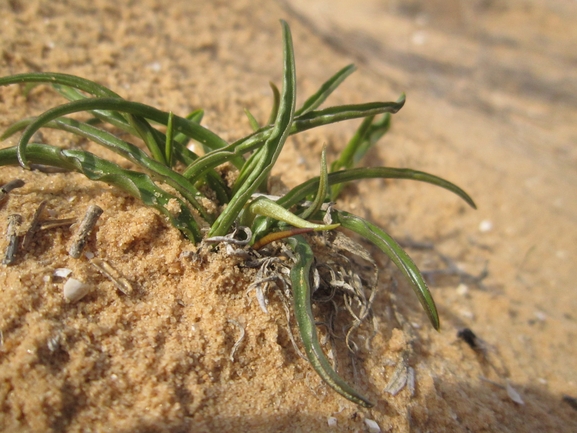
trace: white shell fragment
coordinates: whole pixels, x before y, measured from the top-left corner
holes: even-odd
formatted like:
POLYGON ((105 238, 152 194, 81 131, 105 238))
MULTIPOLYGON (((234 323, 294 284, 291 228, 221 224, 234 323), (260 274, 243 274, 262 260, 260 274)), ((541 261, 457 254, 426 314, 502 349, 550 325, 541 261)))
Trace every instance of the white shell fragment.
POLYGON ((479 230, 480 232, 485 233, 491 231, 493 228, 493 224, 491 220, 484 220, 480 222, 479 226, 479 230))
POLYGON ((327 423, 329 427, 337 427, 337 419, 334 417, 328 417, 327 419, 327 423))
POLYGON ((53 275, 54 277, 65 278, 69 276, 72 272, 72 270, 67 268, 58 268, 54 270, 53 275))
POLYGON ((415 371, 412 367, 408 367, 407 370, 407 388, 411 397, 414 397, 415 393, 415 371))
POLYGON ((385 388, 384 391, 394 396, 395 396, 404 388, 407 383, 408 375, 407 367, 403 361, 400 361, 397 366, 385 388))
POLYGON ((521 397, 519 393, 511 386, 509 382, 507 382, 506 385, 506 390, 509 397, 512 401, 520 405, 524 405, 524 402, 521 397))
POLYGON ((463 296, 467 295, 469 291, 468 287, 466 284, 460 283, 462 284, 459 284, 456 290, 456 291, 458 295, 463 296))
POLYGON ((64 295, 65 299, 69 302, 74 303, 82 299, 85 295, 89 293, 91 286, 78 280, 73 278, 69 278, 64 285, 63 290, 64 295))
POLYGON ((364 422, 367 427, 369 432, 372 433, 379 433, 382 431, 376 421, 366 418, 365 418, 364 422))

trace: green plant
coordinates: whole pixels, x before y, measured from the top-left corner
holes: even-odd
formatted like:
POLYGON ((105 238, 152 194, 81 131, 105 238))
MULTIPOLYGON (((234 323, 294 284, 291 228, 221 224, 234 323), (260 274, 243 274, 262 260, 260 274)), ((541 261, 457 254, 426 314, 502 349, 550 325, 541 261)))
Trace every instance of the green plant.
POLYGON ((219 239, 229 234, 234 226, 250 227, 250 238, 245 240, 250 248, 258 249, 275 240, 284 239, 294 255, 294 263, 290 272, 295 316, 307 358, 320 376, 335 390, 353 402, 368 407, 373 404, 337 375, 320 346, 311 307, 310 271, 314 257, 304 233, 344 227, 367 239, 388 255, 409 281, 435 329, 439 329, 439 320, 434 301, 419 270, 402 248, 384 231, 364 219, 325 204, 338 198, 343 184, 355 180, 373 178, 394 178, 418 180, 442 187, 457 194, 474 208, 473 200, 456 185, 433 175, 413 170, 383 167, 373 168, 354 168, 366 152, 388 130, 391 113, 397 112, 405 102, 404 94, 395 102, 380 102, 319 108, 326 99, 355 69, 352 65, 343 68, 332 77, 296 111, 295 106, 296 81, 292 41, 288 25, 283 20, 284 68, 282 93, 272 85, 275 99, 268 126, 260 126, 251 114, 246 112, 255 132, 230 144, 200 124, 203 110, 195 111, 185 118, 139 103, 128 101, 101 85, 78 77, 56 73, 29 73, 0 78, 0 85, 26 83, 30 84, 49 83, 70 102, 55 107, 35 118, 20 120, 3 134, 2 139, 23 130, 18 146, 0 149, 0 165, 19 165, 28 169, 31 163, 52 166, 81 173, 93 180, 103 181, 126 191, 164 214, 172 224, 194 243, 203 242, 202 228, 208 228, 206 239, 219 239), (303 183, 275 201, 258 193, 267 193, 268 177, 289 135, 319 126, 356 118, 364 119, 358 131, 328 172, 324 149, 322 154, 320 175, 303 183), (30 142, 36 131, 44 126, 71 132, 100 144, 138 165, 143 171, 127 170, 90 152, 30 142), (102 121, 143 140, 149 153, 97 126, 102 121), (239 176, 233 185, 228 185, 214 168, 228 162, 236 167, 239 176), (208 193, 226 208, 219 214, 212 213, 202 204, 208 193), (202 157, 186 148, 190 139, 199 142, 206 152, 202 157), (84 122, 62 116, 86 111, 94 117, 84 122), (177 193, 167 192, 160 184, 170 185, 177 193), (155 125, 166 126, 165 133, 155 125))

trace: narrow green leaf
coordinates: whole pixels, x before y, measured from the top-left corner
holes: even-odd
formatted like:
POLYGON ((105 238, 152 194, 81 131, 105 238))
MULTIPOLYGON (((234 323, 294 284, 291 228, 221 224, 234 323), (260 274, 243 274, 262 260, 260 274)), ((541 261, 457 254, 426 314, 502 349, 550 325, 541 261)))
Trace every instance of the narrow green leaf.
POLYGON ((326 158, 326 145, 324 145, 322 150, 321 157, 321 170, 319 178, 319 184, 317 192, 312 204, 301 214, 301 218, 306 219, 313 215, 319 211, 327 196, 328 184, 328 178, 326 158))
MULTIPOLYGON (((122 98, 118 94, 107 88, 95 82, 76 76, 66 74, 47 72, 42 73, 32 73, 18 74, 0 78, 0 86, 21 83, 27 83, 27 85, 49 84, 59 93, 70 101, 80 100, 89 98, 86 94, 96 97, 103 97, 122 98)), ((91 112, 98 118, 124 130, 132 134, 136 133, 121 114, 109 111, 95 110, 91 112)))
MULTIPOLYGON (((198 109, 186 115, 186 119, 187 119, 195 123, 200 124, 204 116, 204 109, 198 109)), ((180 144, 181 146, 186 147, 190 139, 191 138, 181 133, 177 133, 179 134, 175 134, 174 141, 180 144)), ((188 163, 184 163, 187 165, 191 163, 192 161, 188 163)))
MULTIPOLYGON (((476 205, 470 196, 463 190, 454 184, 437 176, 423 172, 410 169, 406 169, 383 167, 376 167, 372 168, 356 168, 328 174, 328 184, 331 186, 340 183, 363 179, 378 178, 391 178, 415 180, 432 184, 448 190, 456 194, 468 203, 472 207, 476 209, 476 205)), ((295 187, 276 202, 287 209, 305 199, 307 195, 312 194, 318 188, 319 182, 319 177, 315 177, 295 187)))
MULTIPOLYGON (((170 221, 172 225, 180 230, 193 242, 198 242, 202 241, 202 235, 196 222, 185 203, 177 197, 170 194, 157 186, 147 174, 124 169, 89 152, 78 150, 63 150, 53 146, 37 144, 29 144, 27 151, 28 160, 32 163, 47 165, 81 173, 92 180, 102 181, 117 187, 139 199, 146 205, 151 206, 163 213, 170 221), (178 211, 174 212, 172 202, 178 206, 178 211)), ((0 165, 14 165, 19 163, 17 147, 8 147, 0 150, 0 165)))
POLYGON ((313 229, 316 231, 331 230, 339 226, 331 223, 330 225, 312 223, 295 215, 268 198, 262 196, 255 199, 248 207, 248 215, 260 215, 284 222, 298 228, 308 228, 313 229))
POLYGON ((277 116, 280 102, 280 92, 278 88, 274 83, 270 82, 269 83, 273 93, 273 104, 269 118, 267 124, 273 124, 277 116))
MULTIPOLYGON (((168 166, 168 163, 165 159, 165 150, 163 149, 164 145, 157 133, 147 121, 139 116, 128 115, 127 117, 130 124, 134 129, 138 135, 143 141, 150 152, 154 160, 158 161, 158 162, 168 166)), ((167 125, 171 116, 169 112, 167 120, 167 125)))
POLYGON ((174 133, 173 126, 173 114, 171 110, 168 118, 166 135, 165 144, 165 153, 164 157, 168 167, 172 168, 174 163, 173 146, 173 137, 174 133))
POLYGON ((375 116, 368 116, 363 121, 353 136, 349 141, 337 159, 331 165, 331 173, 342 169, 353 168, 354 156, 359 146, 364 139, 373 121, 375 116))
MULTIPOLYGON (((391 113, 386 113, 375 121, 375 116, 369 116, 364 120, 339 157, 331 166, 331 173, 343 169, 350 169, 357 165, 361 159, 371 147, 375 145, 380 138, 389 130, 391 113)), ((336 201, 345 184, 341 183, 333 186, 331 189, 331 201, 336 201)))
MULTIPOLYGON (((112 125, 132 135, 138 136, 138 133, 127 120, 129 115, 125 116, 118 112, 107 110, 92 110, 90 111, 95 117, 95 118, 112 125)), ((183 164, 188 165, 198 158, 198 156, 185 147, 191 138, 182 133, 175 133, 173 141, 181 146, 173 149, 174 157, 183 164)), ((58 84, 54 84, 53 86, 57 92, 70 101, 88 99, 88 96, 75 88, 58 84)), ((187 120, 200 124, 204 114, 204 110, 198 109, 186 116, 187 120)), ((160 139, 162 139, 162 135, 158 130, 154 134, 158 134, 160 139)))
MULTIPOLYGON (((331 173, 345 168, 353 168, 355 155, 359 147, 363 141, 375 117, 376 116, 367 116, 363 121, 353 136, 349 141, 339 156, 331 165, 331 173)), ((336 201, 344 185, 342 182, 331 187, 331 201, 336 201)))
POLYGON ((260 125, 259 125, 257 120, 256 119, 249 110, 245 108, 244 110, 245 114, 247 117, 252 130, 255 131, 256 131, 260 129, 260 125))
POLYGON ((73 119, 62 118, 44 125, 50 127, 54 127, 83 137, 93 141, 122 156, 141 167, 149 173, 175 188, 200 214, 210 224, 214 219, 202 205, 197 200, 202 194, 185 178, 165 165, 151 158, 144 152, 136 146, 120 139, 108 132, 82 122, 73 119))
POLYGON ((308 360, 319 375, 331 388, 349 400, 364 407, 372 407, 373 403, 359 393, 347 383, 334 371, 322 349, 319 341, 314 318, 311 307, 310 270, 314 257, 312 250, 308 244, 302 236, 295 236, 288 239, 288 244, 294 253, 297 260, 290 272, 295 314, 300 334, 308 360))
MULTIPOLYGON (((92 110, 91 112, 96 118, 108 123, 132 135, 138 135, 132 127, 125 116, 117 112, 105 110, 92 110)), ((75 88, 58 84, 53 84, 52 87, 62 96, 70 101, 82 100, 91 98, 93 95, 87 94, 75 88)))
POLYGON ((396 113, 402 108, 405 102, 405 96, 403 93, 400 98, 394 102, 375 102, 363 104, 346 105, 331 107, 316 111, 311 111, 295 118, 294 129, 291 133, 299 132, 313 128, 351 119, 359 118, 386 113, 396 113))
POLYGON ((195 123, 200 124, 201 123, 205 113, 203 109, 197 109, 187 115, 186 118, 191 121, 195 123))
POLYGON ((36 119, 32 117, 33 118, 25 118, 18 120, 20 121, 15 122, 8 127, 0 137, 0 142, 23 130, 31 123, 36 119))
POLYGON ((307 99, 301 108, 295 112, 295 116, 299 116, 307 113, 319 107, 341 83, 357 69, 352 63, 339 71, 322 85, 320 89, 317 92, 307 99))
MULTIPOLYGON (((98 110, 110 110, 128 113, 137 115, 164 125, 168 123, 168 113, 147 105, 116 98, 91 98, 89 99, 74 101, 55 107, 38 116, 24 131, 19 144, 19 160, 21 165, 27 167, 25 152, 26 145, 34 133, 46 123, 59 117, 76 112, 98 110)), ((173 120, 174 124, 174 130, 185 134, 202 143, 216 148, 226 146, 226 142, 212 132, 196 123, 175 115, 173 120)))
POLYGON ((386 113, 372 123, 369 129, 365 135, 365 139, 360 144, 354 154, 353 161, 353 167, 357 165, 371 147, 372 147, 387 133, 390 128, 391 122, 391 113, 386 113))
MULTIPOLYGON (((238 188, 233 189, 233 197, 226 208, 217 219, 209 232, 208 237, 225 235, 251 196, 259 187, 268 176, 277 159, 288 136, 294 113, 296 89, 296 80, 292 39, 288 25, 285 21, 281 21, 283 30, 284 56, 283 92, 275 125, 270 135, 261 150, 263 153, 256 166, 240 184, 237 180, 238 188)), ((239 178, 243 173, 242 169, 239 178)))
MULTIPOLYGON (((289 132, 292 135, 313 128, 347 120, 386 113, 395 113, 404 105, 404 95, 396 102, 378 102, 366 104, 337 106, 318 111, 311 111, 304 115, 295 118, 289 132)), ((202 176, 206 171, 234 158, 238 158, 248 152, 262 147, 273 131, 271 126, 262 129, 227 146, 209 153, 201 159, 194 162, 186 168, 184 173, 187 178, 195 179, 202 176)))
POLYGON ((52 85, 57 84, 67 86, 81 90, 97 97, 105 97, 120 98, 120 96, 111 90, 97 83, 77 76, 65 74, 49 72, 45 72, 41 73, 27 73, 8 76, 0 78, 0 86, 23 83, 43 83, 52 85))
POLYGON ((434 328, 439 330, 440 326, 439 318, 435 304, 431 294, 419 270, 412 260, 397 242, 381 229, 373 224, 361 218, 343 211, 334 211, 331 215, 334 222, 340 223, 343 227, 356 233, 370 241, 388 256, 401 271, 410 283, 422 306, 425 310, 434 328))
MULTIPOLYGON (((67 159, 62 153, 63 149, 48 145, 32 143, 27 149, 30 159, 33 164, 37 164, 55 167, 65 170, 72 171, 77 171, 77 167, 72 160, 67 159)), ((17 150, 17 146, 12 146, 6 148, 0 149, 0 166, 14 165, 18 165, 17 150)))
MULTIPOLYGON (((249 156, 238 176, 233 187, 233 196, 237 193, 247 181, 251 175, 255 173, 255 170, 260 170, 263 164, 264 164, 263 159, 267 158, 266 151, 261 148, 249 156)), ((260 185, 259 183, 256 190, 259 190, 260 185)))

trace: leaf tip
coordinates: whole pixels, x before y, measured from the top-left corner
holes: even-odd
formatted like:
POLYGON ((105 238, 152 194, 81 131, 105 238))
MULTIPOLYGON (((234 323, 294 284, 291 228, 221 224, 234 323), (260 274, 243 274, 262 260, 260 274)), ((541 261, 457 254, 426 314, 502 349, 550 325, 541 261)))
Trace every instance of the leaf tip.
POLYGON ((28 165, 28 160, 25 155, 21 150, 19 147, 17 150, 17 157, 19 165, 23 168, 29 170, 30 168, 29 163, 28 165))

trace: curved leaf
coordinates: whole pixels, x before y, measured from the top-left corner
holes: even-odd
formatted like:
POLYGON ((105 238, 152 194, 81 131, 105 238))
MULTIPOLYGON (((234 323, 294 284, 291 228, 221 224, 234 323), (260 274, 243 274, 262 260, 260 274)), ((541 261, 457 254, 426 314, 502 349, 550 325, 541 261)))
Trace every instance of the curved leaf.
POLYGON ((138 147, 130 143, 123 141, 112 134, 88 124, 73 119, 61 118, 44 125, 44 126, 57 128, 83 137, 102 145, 141 167, 149 173, 175 188, 200 214, 209 223, 215 219, 208 213, 205 207, 198 202, 197 197, 203 196, 195 187, 195 186, 178 173, 161 163, 151 158, 138 147))
POLYGON ((318 189, 315 197, 311 205, 302 213, 301 218, 306 219, 318 212, 321 208, 327 196, 328 184, 328 176, 326 158, 326 145, 322 148, 321 159, 321 170, 319 178, 318 189))
MULTIPOLYGON (((476 209, 476 205, 470 196, 463 190, 454 184, 444 179, 428 173, 410 169, 393 168, 385 167, 377 167, 373 168, 357 168, 331 173, 328 176, 328 184, 331 185, 363 179, 378 178, 391 179, 393 178, 414 180, 429 183, 446 189, 456 194, 468 203, 472 207, 476 209)), ((287 208, 292 206, 305 199, 307 195, 312 194, 318 188, 319 182, 319 177, 315 177, 295 187, 284 196, 277 200, 277 203, 287 208)))
POLYGON ((268 176, 277 159, 289 133, 289 129, 293 119, 296 95, 296 77, 291 33, 287 23, 281 20, 283 28, 284 58, 283 91, 275 125, 270 135, 261 150, 262 152, 256 160, 255 165, 246 171, 247 164, 243 167, 233 191, 233 197, 226 208, 217 219, 209 231, 208 237, 225 235, 251 196, 268 176))
MULTIPOLYGON (((110 110, 138 115, 165 125, 168 123, 169 113, 162 111, 150 106, 117 98, 91 98, 89 99, 74 101, 55 107, 45 112, 36 118, 24 131, 18 146, 18 158, 21 166, 27 167, 25 151, 28 142, 37 130, 41 128, 44 124, 59 117, 76 112, 98 110, 110 110)), ((226 146, 226 142, 212 132, 196 123, 175 115, 173 119, 174 129, 175 132, 180 132, 202 143, 214 148, 226 146)))
POLYGON ((306 100, 302 107, 294 113, 296 117, 307 113, 319 107, 330 95, 344 80, 356 70, 356 65, 350 64, 340 70, 322 85, 318 91, 306 100))
POLYGON ((400 98, 394 102, 377 102, 362 104, 336 106, 316 111, 312 111, 295 119, 294 128, 291 133, 299 132, 316 127, 351 119, 359 118, 386 113, 396 113, 405 105, 405 96, 403 93, 400 98))
POLYGON ((319 375, 331 388, 349 400, 364 407, 371 408, 374 404, 344 381, 332 368, 319 343, 315 322, 311 306, 311 293, 309 281, 310 275, 310 270, 314 257, 312 250, 308 244, 302 236, 295 236, 288 239, 288 244, 296 255, 296 261, 290 273, 295 313, 300 334, 308 360, 319 375))
POLYGON ((389 257, 401 271, 409 281, 421 304, 425 310, 434 328, 438 330, 440 326, 438 314, 434 301, 425 281, 417 267, 412 260, 397 242, 381 229, 373 224, 359 217, 343 211, 334 211, 331 215, 334 222, 340 223, 343 227, 356 233, 370 241, 389 257))
MULTIPOLYGON (((317 127, 348 120, 386 113, 396 113, 404 104, 405 100, 403 95, 395 102, 377 102, 365 104, 336 106, 322 110, 309 112, 303 116, 295 117, 289 131, 290 135, 317 127)), ((187 178, 196 179, 200 177, 208 170, 226 162, 240 157, 246 153, 262 147, 271 135, 272 127, 268 126, 224 147, 213 151, 188 166, 183 173, 187 178)))
POLYGON ((278 111, 280 103, 280 92, 275 84, 271 82, 269 82, 269 84, 273 93, 273 104, 270 115, 269 116, 268 124, 273 124, 278 114, 278 111))
POLYGON ((249 205, 248 210, 249 214, 265 216, 275 220, 284 222, 298 228, 308 228, 317 231, 331 230, 339 226, 336 224, 319 224, 313 223, 297 216, 280 206, 275 202, 265 197, 258 197, 249 205))
MULTIPOLYGON (((206 214, 206 209, 194 200, 201 193, 190 181, 170 168, 150 158, 139 148, 118 138, 107 131, 97 128, 90 124, 66 118, 60 118, 42 125, 46 127, 59 129, 82 136, 106 147, 148 170, 163 176, 168 174, 182 179, 177 180, 176 184, 183 184, 182 187, 174 186, 203 216, 209 223, 214 219, 206 214)), ((215 193, 220 203, 228 203, 230 191, 223 180, 213 169, 205 173, 206 181, 215 193)), ((172 147, 176 159, 184 163, 188 163, 200 158, 177 140, 176 136, 172 147)), ((27 118, 14 123, 5 132, 0 139, 4 139, 25 128, 33 122, 36 118, 27 118)))
MULTIPOLYGON (((47 165, 81 173, 92 180, 102 181, 117 187, 139 199, 146 205, 153 207, 168 217, 172 225, 180 230, 193 242, 198 242, 202 241, 202 235, 196 222, 185 203, 177 197, 170 194, 157 186, 147 174, 124 169, 89 152, 78 150, 63 150, 53 146, 38 144, 29 144, 27 151, 28 160, 33 163, 47 165), (178 208, 177 212, 170 211, 171 203, 177 204, 178 208)), ((18 164, 17 147, 10 147, 0 150, 0 165, 11 165, 18 164)))
POLYGON ((97 97, 103 97, 122 98, 111 90, 95 82, 77 76, 66 74, 50 72, 43 72, 41 73, 27 73, 8 76, 0 78, 0 86, 4 86, 13 84, 28 83, 43 83, 52 85, 57 84, 67 86, 81 90, 97 97))

